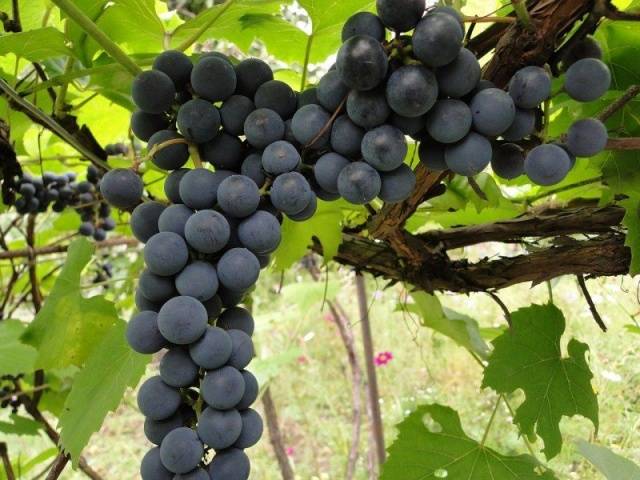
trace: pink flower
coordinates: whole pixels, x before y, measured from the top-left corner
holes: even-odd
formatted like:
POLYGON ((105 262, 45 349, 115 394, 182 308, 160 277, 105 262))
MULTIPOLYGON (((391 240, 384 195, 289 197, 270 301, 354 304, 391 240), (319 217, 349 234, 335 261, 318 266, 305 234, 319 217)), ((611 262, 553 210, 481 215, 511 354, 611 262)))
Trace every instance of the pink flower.
POLYGON ((285 450, 286 455, 291 457, 292 456, 295 454, 295 449, 292 447, 287 447, 285 450))
POLYGON ((334 319, 333 315, 330 312, 326 312, 323 314, 323 318, 326 322, 330 323, 334 323, 334 319))
POLYGON ((387 351, 386 352, 382 352, 378 353, 374 359, 374 362, 376 366, 384 366, 386 365, 394 358, 392 353, 387 351))
POLYGON ((309 360, 307 359, 309 358, 304 355, 300 355, 297 359, 298 363, 301 364, 307 364, 309 360))

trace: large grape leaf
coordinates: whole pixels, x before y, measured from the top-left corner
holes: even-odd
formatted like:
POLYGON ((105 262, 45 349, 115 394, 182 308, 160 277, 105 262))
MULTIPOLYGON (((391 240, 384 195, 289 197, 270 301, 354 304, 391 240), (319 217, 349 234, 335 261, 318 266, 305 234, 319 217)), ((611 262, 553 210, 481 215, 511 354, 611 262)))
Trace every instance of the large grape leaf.
POLYGON ((91 354, 82 370, 75 376, 72 388, 66 400, 63 411, 59 418, 60 436, 63 449, 70 454, 75 466, 78 462, 80 454, 94 432, 98 431, 108 412, 117 409, 126 389, 136 385, 145 371, 146 366, 151 357, 139 354, 130 349, 125 340, 126 323, 119 319, 91 354))
POLYGON ((62 32, 52 27, 45 27, 24 32, 9 34, 0 36, 0 55, 5 55, 9 53, 13 53, 17 56, 25 58, 31 61, 39 61, 58 56, 71 55, 72 51, 66 46, 66 39, 62 32))
POLYGON ((549 480, 556 479, 555 475, 529 455, 506 456, 468 437, 462 428, 458 413, 449 407, 434 404, 420 407, 398 425, 398 437, 388 449, 388 459, 383 466, 381 480, 415 480, 438 479, 492 480, 549 480))
POLYGON ((512 328, 492 341, 494 349, 490 356, 484 373, 483 386, 492 388, 499 393, 509 394, 519 389, 523 390, 526 400, 517 408, 514 420, 522 432, 532 438, 537 434, 543 439, 545 456, 550 459, 561 451, 562 438, 559 426, 562 417, 580 415, 591 420, 597 430, 599 424, 597 397, 591 385, 592 374, 585 358, 589 346, 574 339, 570 340, 567 347, 568 357, 563 357, 560 341, 565 328, 565 320, 561 311, 553 305, 534 305, 512 313, 512 328))
POLYGON ((318 199, 318 210, 312 218, 303 222, 295 222, 287 218, 283 221, 282 230, 282 242, 274 254, 275 266, 278 270, 286 270, 305 255, 313 244, 313 239, 317 238, 321 243, 324 257, 327 261, 333 258, 337 252, 342 238, 342 232, 341 228, 343 215, 339 206, 340 202, 325 202, 318 199))
POLYGON ((27 374, 34 370, 34 365, 37 354, 36 350, 32 347, 21 342, 20 338, 26 327, 23 323, 13 320, 5 320, 0 323, 0 375, 17 375, 22 373, 27 374))
POLYGON ((81 366, 96 346, 118 319, 114 305, 102 296, 83 298, 80 286, 81 272, 92 257, 94 247, 88 240, 80 238, 70 244, 65 264, 42 308, 23 335, 21 340, 39 350, 35 367, 50 369, 61 368, 71 365, 81 366))
POLYGON ((607 448, 589 443, 584 441, 579 441, 577 444, 579 452, 590 462, 609 480, 636 480, 640 479, 640 467, 633 462, 616 454, 607 448))
POLYGON ((172 32, 170 43, 173 49, 199 31, 203 26, 209 26, 200 38, 200 42, 209 38, 222 39, 232 42, 242 50, 247 51, 257 35, 255 30, 242 27, 241 18, 246 15, 261 14, 274 14, 280 11, 281 2, 274 0, 230 0, 224 4, 219 4, 205 10, 195 17, 181 25, 172 32))
POLYGON ((399 304, 396 308, 397 311, 407 311, 419 315, 424 326, 432 329, 450 338, 461 346, 483 358, 487 356, 489 349, 481 335, 478 324, 474 319, 448 309, 443 308, 438 298, 425 292, 417 291, 411 294, 414 303, 399 304))

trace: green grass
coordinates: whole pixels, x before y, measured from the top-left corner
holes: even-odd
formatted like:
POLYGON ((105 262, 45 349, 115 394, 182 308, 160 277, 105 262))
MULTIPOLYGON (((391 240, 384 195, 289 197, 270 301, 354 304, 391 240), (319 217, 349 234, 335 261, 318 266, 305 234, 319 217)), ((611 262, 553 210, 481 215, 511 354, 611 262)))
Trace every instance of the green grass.
MULTIPOLYGON (((324 287, 317 287, 314 295, 302 296, 299 289, 286 289, 277 294, 281 276, 273 274, 263 278, 254 299, 254 308, 258 326, 255 338, 260 359, 254 368, 264 382, 267 377, 280 417, 280 427, 287 447, 292 449, 291 462, 298 479, 343 479, 351 432, 351 391, 349 369, 338 332, 319 299, 324 287)), ((604 478, 592 469, 577 452, 573 442, 579 439, 596 441, 640 464, 640 365, 637 354, 639 336, 626 330, 625 325, 633 323, 631 316, 640 310, 636 296, 636 283, 629 278, 601 279, 587 282, 593 297, 610 329, 605 335, 598 329, 573 278, 567 277, 553 284, 554 299, 568 320, 563 343, 574 337, 591 345, 589 359, 600 404, 600 430, 595 440, 592 424, 583 418, 564 419, 561 426, 564 442, 562 454, 548 464, 560 479, 596 480, 604 478)), ((395 357, 387 366, 377 368, 387 445, 394 440, 395 426, 420 403, 436 402, 448 405, 459 412, 466 432, 477 440, 481 438, 496 400, 492 391, 481 391, 481 368, 466 352, 451 341, 420 326, 419 319, 396 311, 397 300, 406 294, 399 285, 384 289, 384 282, 368 279, 375 351, 391 351, 395 357)), ((136 479, 138 463, 148 446, 142 433, 142 418, 135 409, 135 393, 130 391, 117 412, 108 417, 101 431, 92 438, 84 453, 91 465, 107 479, 136 479)), ((441 295, 442 304, 476 318, 483 327, 497 327, 505 324, 501 310, 488 295, 474 294, 469 296, 441 295)), ((526 453, 525 444, 510 421, 509 413, 503 404, 489 434, 487 444, 506 454, 526 453)), ((347 310, 356 338, 361 339, 352 273, 344 270, 333 274, 329 290, 347 310)), ((249 452, 253 462, 253 480, 281 479, 267 436, 249 452)), ((510 309, 548 301, 547 285, 521 285, 502 291, 500 295, 510 309)), ((11 453, 21 452, 25 459, 48 446, 46 439, 12 438, 8 442, 11 453)), ((367 479, 368 429, 364 416, 362 438, 356 478, 367 479)), ((287 272, 285 285, 309 279, 303 270, 287 272)), ((81 479, 84 475, 67 471, 61 479, 81 479)), ((516 395, 510 402, 515 407, 521 399, 516 395)), ((543 445, 536 443, 532 446, 537 453, 543 445)))

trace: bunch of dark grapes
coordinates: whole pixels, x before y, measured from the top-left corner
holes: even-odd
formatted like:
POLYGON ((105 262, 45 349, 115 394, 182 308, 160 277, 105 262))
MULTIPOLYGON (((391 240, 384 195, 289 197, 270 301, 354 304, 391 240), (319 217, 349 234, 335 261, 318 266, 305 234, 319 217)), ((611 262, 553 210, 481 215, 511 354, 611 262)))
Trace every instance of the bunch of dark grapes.
MULTIPOLYGON (((274 79, 272 69, 260 59, 248 59, 235 64, 217 51, 200 55, 195 61, 179 51, 167 51, 156 57, 151 70, 143 72, 133 81, 132 96, 138 108, 130 120, 133 133, 147 144, 148 158, 157 168, 168 171, 163 187, 170 204, 147 200, 140 204, 144 186, 137 172, 127 169, 110 170, 101 181, 100 192, 111 205, 131 212, 131 230, 144 245, 145 270, 140 277, 135 299, 139 312, 130 321, 126 335, 133 350, 148 354, 164 351, 159 374, 142 384, 137 401, 146 418, 145 435, 155 445, 142 460, 142 480, 184 479, 247 480, 251 467, 244 450, 258 442, 264 428, 260 416, 250 407, 259 394, 256 379, 246 369, 253 355, 253 317, 241 305, 280 242, 283 217, 301 222, 314 216, 319 199, 329 201, 342 197, 353 204, 365 204, 377 198, 390 203, 403 201, 411 194, 417 178, 405 162, 408 135, 421 143, 418 155, 428 168, 470 176, 480 173, 494 158, 496 172, 510 179, 526 171, 534 181, 562 180, 570 167, 535 148, 527 158, 515 142, 535 135, 542 103, 551 96, 551 78, 542 67, 526 67, 514 75, 507 92, 482 79, 477 57, 463 46, 464 28, 459 13, 445 6, 425 12, 425 0, 377 0, 378 14, 358 13, 346 22, 335 68, 322 78, 317 87, 296 94, 287 84, 274 79), (499 165, 495 159, 501 151, 511 155, 499 165), (184 168, 193 152, 195 168, 184 168), (397 33, 391 41, 387 29, 397 33), (413 36, 401 35, 414 29, 413 36)), ((583 59, 567 69, 566 91, 576 98, 584 76, 571 72, 583 59)), ((570 141, 554 147, 569 159, 570 141)))
POLYGON ((105 152, 109 156, 124 156, 128 155, 129 151, 129 147, 122 142, 114 144, 107 144, 105 147, 105 152))
POLYGON ((16 376, 8 375, 3 375, 0 379, 1 388, 0 389, 0 408, 10 408, 13 414, 16 414, 22 403, 19 390, 16 386, 16 382, 24 376, 21 374, 16 376))
POLYGON ((50 208, 55 212, 60 213, 69 208, 74 209, 80 217, 82 222, 79 228, 80 235, 93 237, 97 241, 106 240, 107 232, 114 229, 116 225, 114 220, 111 216, 111 208, 103 199, 99 191, 102 171, 90 164, 86 172, 86 179, 82 181, 77 181, 77 175, 72 172, 60 175, 49 172, 44 173, 41 177, 33 177, 25 174, 15 181, 17 198, 14 203, 17 213, 26 214, 44 213, 50 208))

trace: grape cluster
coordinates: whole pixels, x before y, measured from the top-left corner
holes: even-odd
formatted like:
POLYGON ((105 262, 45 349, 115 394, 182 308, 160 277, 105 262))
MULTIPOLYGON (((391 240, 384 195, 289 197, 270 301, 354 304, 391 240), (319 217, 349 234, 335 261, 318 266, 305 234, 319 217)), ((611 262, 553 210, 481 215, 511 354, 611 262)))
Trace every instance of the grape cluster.
POLYGON ((81 235, 93 237, 97 241, 106 240, 107 232, 114 229, 116 225, 114 220, 111 216, 111 208, 104 200, 99 191, 103 171, 90 164, 87 168, 85 180, 77 181, 77 175, 73 172, 58 175, 47 171, 40 177, 34 177, 24 174, 15 181, 17 197, 14 203, 17 212, 21 214, 32 214, 46 212, 50 207, 55 212, 59 213, 68 208, 74 209, 80 217, 82 222, 78 231, 81 235))
POLYGON ((16 376, 8 375, 0 376, 0 385, 2 385, 0 389, 0 408, 10 408, 13 414, 16 414, 22 403, 20 392, 15 383, 24 377, 23 373, 16 376))
POLYGON ((124 156, 128 155, 129 151, 129 147, 123 143, 117 143, 113 144, 107 144, 105 147, 105 153, 109 156, 124 156))

